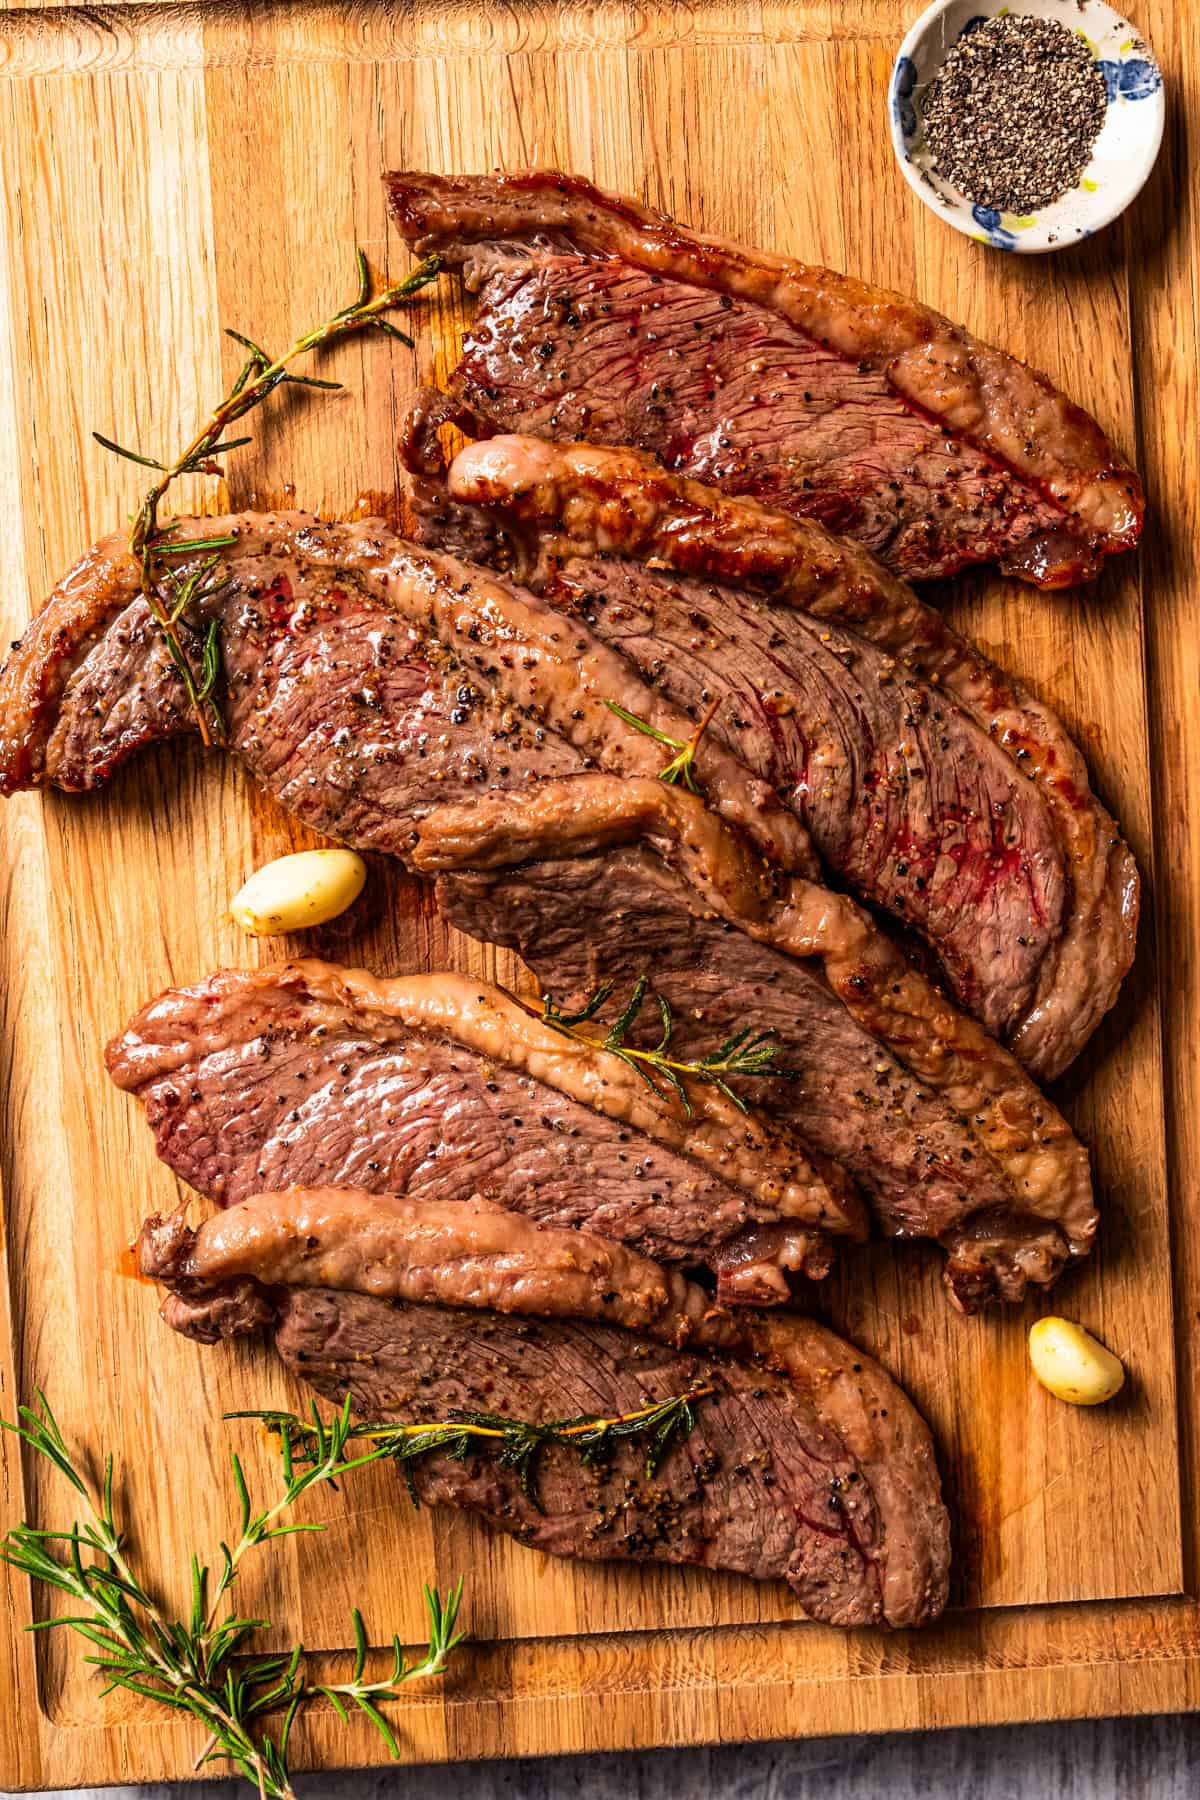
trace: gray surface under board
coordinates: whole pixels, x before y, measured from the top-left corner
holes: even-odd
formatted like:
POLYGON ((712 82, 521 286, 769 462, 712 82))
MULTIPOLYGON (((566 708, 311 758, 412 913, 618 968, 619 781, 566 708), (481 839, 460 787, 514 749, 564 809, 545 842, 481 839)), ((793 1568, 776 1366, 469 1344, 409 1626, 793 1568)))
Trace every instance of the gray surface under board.
MULTIPOLYGON (((895 1800, 1073 1800, 1196 1800, 1200 1790, 1200 1719, 1199 1715, 857 1738, 844 1737, 797 1743, 522 1761, 297 1778, 299 1800, 875 1800, 883 1795, 895 1800)), ((233 1782, 83 1790, 95 1800, 238 1800, 253 1790, 233 1782)))

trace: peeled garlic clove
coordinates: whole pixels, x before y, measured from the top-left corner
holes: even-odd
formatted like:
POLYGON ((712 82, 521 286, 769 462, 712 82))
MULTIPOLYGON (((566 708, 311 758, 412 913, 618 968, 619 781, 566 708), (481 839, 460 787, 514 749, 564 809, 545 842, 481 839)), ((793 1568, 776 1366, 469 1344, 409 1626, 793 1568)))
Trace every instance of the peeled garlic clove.
POLYGON ((1098 1405, 1113 1398, 1124 1384, 1125 1372, 1121 1361, 1081 1326, 1060 1316, 1040 1318, 1032 1327, 1029 1336, 1029 1353, 1034 1372, 1040 1383, 1060 1399, 1078 1405, 1098 1405))
POLYGON ((344 849, 317 849, 284 856, 259 868, 246 882, 231 903, 230 910, 236 922, 253 935, 264 936, 300 930, 325 923, 345 911, 358 897, 366 880, 366 866, 359 855, 344 849))

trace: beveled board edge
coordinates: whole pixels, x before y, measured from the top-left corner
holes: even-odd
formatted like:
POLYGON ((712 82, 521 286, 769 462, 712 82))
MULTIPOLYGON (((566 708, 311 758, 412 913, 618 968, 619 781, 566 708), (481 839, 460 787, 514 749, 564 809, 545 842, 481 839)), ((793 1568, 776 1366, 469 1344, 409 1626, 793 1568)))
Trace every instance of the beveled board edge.
MULTIPOLYGON (((1186 1600, 1097 1603, 948 1616, 937 1628, 912 1633, 846 1632, 812 1625, 719 1628, 466 1645, 441 1683, 421 1684, 389 1709, 404 1764, 806 1737, 1200 1710, 1200 1604, 1186 1600)), ((39 1706, 29 1583, 0 1563, 0 1786, 18 1792, 97 1782, 192 1779, 198 1738, 194 1723, 155 1717, 150 1706, 119 1726, 66 1727, 53 1722, 39 1706)), ((390 1760, 378 1735, 356 1716, 347 1727, 328 1707, 301 1718, 293 1741, 295 1770, 383 1766, 390 1760)), ((11 1327, 14 1271, 7 1242, 0 1240, 0 1414, 12 1418, 18 1390, 11 1327)), ((0 1531, 26 1513, 23 1457, 16 1438, 0 1433, 0 1531)), ((315 1656, 309 1666, 316 1673, 335 1659, 315 1656)))
MULTIPOLYGON (((781 1626, 524 1642, 467 1649, 439 1692, 429 1688, 389 1708, 404 1764, 736 1742, 1200 1710, 1200 1608, 1191 1603, 1130 1604, 1048 1608, 1033 1620, 1014 1612, 981 1622, 966 1616, 921 1639, 856 1636, 840 1671, 808 1675, 809 1647, 797 1637, 820 1628, 781 1626), (1055 1656, 1069 1642, 1077 1652, 1055 1656)), ((132 1722, 115 1729, 54 1727, 37 1709, 17 1705, 17 1733, 0 1750, 0 1782, 14 1792, 99 1782, 187 1779, 195 1774, 196 1730, 190 1723, 132 1722)), ((329 1709, 308 1715, 294 1736, 293 1770, 385 1766, 388 1756, 375 1733, 357 1719, 344 1726, 329 1709)), ((32 1672, 33 1658, 26 1650, 18 1659, 32 1672)), ((14 1599, 6 1578, 6 1611, 14 1599)))

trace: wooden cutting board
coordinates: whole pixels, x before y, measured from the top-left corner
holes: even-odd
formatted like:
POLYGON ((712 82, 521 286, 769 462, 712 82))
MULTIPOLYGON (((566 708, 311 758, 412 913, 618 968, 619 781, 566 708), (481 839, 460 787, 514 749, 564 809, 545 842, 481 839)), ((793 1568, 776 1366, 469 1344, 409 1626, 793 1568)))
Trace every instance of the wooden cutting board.
MULTIPOLYGON (((415 1689, 396 1713, 404 1755, 415 1760, 1179 1708, 1200 1702, 1196 1426, 1200 988, 1193 923, 1200 909, 1200 630, 1197 625, 1196 218, 1184 173, 1196 131, 1200 25, 1166 0, 1143 0, 1138 19, 1165 60, 1173 107, 1160 168, 1129 220, 1055 259, 1008 258, 964 241, 916 206, 893 165, 884 112, 889 63, 916 0, 562 5, 536 0, 234 6, 209 4, 3 10, 0 21, 0 479, 3 640, 15 635, 65 565, 136 503, 139 473, 93 444, 94 427, 151 451, 182 445, 237 368, 225 324, 279 348, 351 297, 354 245, 394 275, 407 260, 386 222, 379 171, 393 165, 461 171, 554 162, 664 206, 684 219, 913 293, 1045 368, 1136 456, 1153 500, 1144 548, 1077 596, 1043 597, 990 575, 960 582, 946 600, 958 622, 1059 708, 1081 741, 1147 877, 1141 956, 1120 1006, 1058 1096, 1093 1149, 1105 1220, 1100 1250, 1054 1299, 1124 1354, 1132 1377, 1122 1401, 1095 1414, 1060 1406, 1030 1382, 1023 1340, 1036 1308, 964 1322, 944 1308, 933 1261, 918 1250, 850 1255, 824 1303, 830 1318, 892 1367, 934 1424, 957 1528, 954 1610, 919 1636, 847 1635, 801 1623, 785 1590, 683 1571, 588 1570, 515 1549, 463 1518, 412 1513, 382 1472, 318 1509, 330 1531, 289 1545, 246 1582, 242 1603, 286 1622, 314 1651, 338 1651, 357 1600, 378 1639, 420 1636, 420 1581, 466 1575, 471 1645, 444 1686, 415 1689)), ((6 1281, 0 1289, 0 1411, 45 1387, 70 1438, 116 1452, 139 1555, 173 1578, 227 1526, 229 1448, 244 1453, 260 1492, 274 1479, 271 1451, 223 1412, 301 1398, 261 1349, 200 1350, 167 1333, 122 1252, 145 1213, 174 1199, 139 1113, 103 1076, 102 1043, 160 987, 257 958, 224 909, 250 868, 309 839, 229 765, 184 746, 149 756, 92 799, 23 796, 0 806, 0 1117, 6 1281)), ((298 504, 335 511, 394 488, 396 411, 415 380, 446 372, 466 312, 451 282, 421 312, 416 354, 378 338, 342 347, 322 368, 346 393, 290 396, 254 421, 258 442, 233 460, 227 494, 210 482, 178 504, 298 504)), ((197 1735, 119 1696, 102 1703, 64 1635, 27 1637, 28 1584, 0 1579, 0 1785, 40 1787, 181 1775, 191 1769, 197 1735)), ((415 882, 379 865, 361 906, 304 946, 385 972, 456 966, 519 981, 514 964, 448 932, 415 882)), ((1 1519, 65 1520, 66 1497, 4 1442, 1 1519)), ((328 1714, 304 1728, 302 1754, 327 1766, 378 1758, 378 1740, 328 1714)))

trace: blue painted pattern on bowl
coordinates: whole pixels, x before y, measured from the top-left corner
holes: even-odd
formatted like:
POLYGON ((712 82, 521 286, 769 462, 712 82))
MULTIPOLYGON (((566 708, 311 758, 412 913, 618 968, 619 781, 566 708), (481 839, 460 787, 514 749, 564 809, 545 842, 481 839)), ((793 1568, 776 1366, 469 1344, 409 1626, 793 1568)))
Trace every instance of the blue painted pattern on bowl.
POLYGON ((1132 25, 1100 0, 1028 0, 1014 7, 997 0, 936 0, 908 32, 894 64, 888 92, 892 143, 905 178, 924 204, 958 230, 998 250, 1028 252, 1047 251, 1091 235, 1122 212, 1147 180, 1161 142, 1165 109, 1162 76, 1149 48, 1132 25), (1108 104, 1105 120, 1079 184, 1033 216, 1017 216, 975 203, 939 175, 922 136, 923 95, 953 45, 996 15, 1015 11, 1058 20, 1087 41, 1104 79, 1108 104))
POLYGON ((893 69, 892 88, 893 119, 907 140, 914 137, 917 130, 917 116, 911 101, 917 78, 916 66, 909 57, 899 56, 893 69))
POLYGON ((1099 66, 1105 80, 1109 105, 1118 99, 1143 100, 1158 92, 1162 85, 1162 76, 1157 64, 1143 57, 1131 56, 1121 62, 1100 59, 1099 66))

